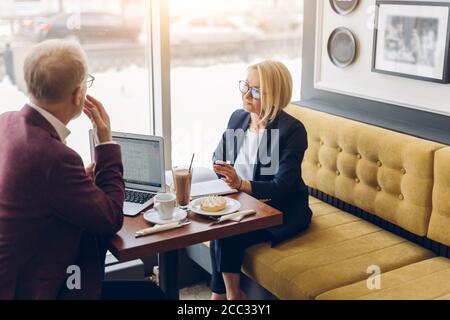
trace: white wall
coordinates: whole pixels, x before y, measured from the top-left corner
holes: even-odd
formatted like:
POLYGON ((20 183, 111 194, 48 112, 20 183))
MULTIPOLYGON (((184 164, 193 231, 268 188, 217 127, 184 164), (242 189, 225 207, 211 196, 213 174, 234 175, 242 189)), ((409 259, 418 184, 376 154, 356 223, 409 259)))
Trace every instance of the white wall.
MULTIPOLYGON (((371 72, 373 41, 373 25, 375 17, 375 0, 360 0, 360 4, 354 12, 347 16, 341 16, 335 13, 331 8, 328 0, 318 0, 317 18, 315 84, 315 88, 359 97, 372 100, 395 104, 407 107, 425 110, 450 116, 450 84, 441 84, 387 75, 371 72), (329 36, 333 30, 340 26, 347 27, 355 34, 358 44, 358 54, 354 64, 344 69, 334 66, 329 59, 327 51, 327 44, 329 36)), ((440 2, 450 2, 449 0, 440 2)))

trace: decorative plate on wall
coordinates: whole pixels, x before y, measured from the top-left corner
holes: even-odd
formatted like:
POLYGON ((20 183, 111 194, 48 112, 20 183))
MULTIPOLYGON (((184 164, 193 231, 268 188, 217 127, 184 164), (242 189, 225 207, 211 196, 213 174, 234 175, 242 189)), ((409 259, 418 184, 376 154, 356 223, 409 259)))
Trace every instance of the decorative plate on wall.
POLYGON ((329 57, 333 64, 340 68, 344 68, 350 65, 355 61, 357 48, 356 40, 352 32, 348 29, 343 27, 339 27, 332 32, 329 38, 328 43, 328 53, 329 57))
POLYGON ((357 6, 359 2, 359 0, 330 0, 330 4, 333 10, 337 13, 341 15, 347 15, 353 11, 357 6))

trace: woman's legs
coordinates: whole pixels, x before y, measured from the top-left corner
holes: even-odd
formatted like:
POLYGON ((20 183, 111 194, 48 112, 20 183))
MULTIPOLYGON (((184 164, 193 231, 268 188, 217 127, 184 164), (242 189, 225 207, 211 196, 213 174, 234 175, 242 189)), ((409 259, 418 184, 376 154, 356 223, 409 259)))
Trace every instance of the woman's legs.
POLYGON ((211 241, 210 248, 210 253, 212 268, 212 275, 210 287, 212 292, 211 300, 226 300, 226 290, 222 275, 219 270, 217 263, 216 252, 217 241, 211 241))
POLYGON ((270 235, 265 229, 253 232, 244 234, 219 240, 211 241, 210 251, 213 274, 212 273, 211 289, 213 293, 212 299, 221 299, 225 298, 225 294, 228 299, 243 299, 244 296, 239 287, 240 279, 240 273, 244 255, 247 248, 253 245, 264 242, 270 241, 270 235))
POLYGON ((240 273, 223 273, 222 275, 223 277, 226 289, 226 299, 229 300, 245 300, 245 295, 240 289, 240 273))
POLYGON ((212 291, 211 300, 216 301, 222 301, 227 300, 226 294, 218 294, 213 292, 212 291))

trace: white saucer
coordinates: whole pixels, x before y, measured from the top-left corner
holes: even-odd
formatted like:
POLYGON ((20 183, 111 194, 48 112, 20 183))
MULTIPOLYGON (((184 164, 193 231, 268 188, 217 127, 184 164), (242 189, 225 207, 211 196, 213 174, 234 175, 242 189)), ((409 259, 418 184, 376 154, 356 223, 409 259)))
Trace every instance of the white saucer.
POLYGON ((191 202, 189 208, 191 211, 200 215, 218 217, 236 212, 241 208, 241 204, 239 201, 229 198, 225 198, 227 201, 227 205, 224 210, 217 212, 209 212, 201 209, 201 203, 204 198, 200 198, 191 202))
POLYGON ((187 216, 187 212, 181 209, 177 208, 176 208, 174 212, 173 219, 169 220, 163 220, 159 218, 158 213, 153 209, 152 209, 143 214, 145 220, 153 224, 163 225, 178 222, 186 218, 187 216))

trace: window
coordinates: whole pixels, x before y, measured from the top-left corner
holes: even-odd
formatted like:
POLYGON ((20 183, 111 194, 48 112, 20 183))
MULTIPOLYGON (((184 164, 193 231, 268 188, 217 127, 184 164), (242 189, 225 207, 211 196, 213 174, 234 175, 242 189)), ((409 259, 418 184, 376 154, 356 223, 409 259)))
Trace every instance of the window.
MULTIPOLYGON (((245 77, 247 66, 265 59, 276 59, 286 64, 294 78, 294 100, 300 100, 302 24, 303 0, 214 0, 168 0, 170 16, 171 86, 171 139, 167 134, 166 141, 172 148, 172 164, 187 164, 195 151, 197 166, 210 165, 211 157, 232 112, 241 107, 242 103, 237 82, 245 77)), ((50 0, 24 1, 5 0, 0 2, 0 94, 3 98, 0 107, 0 113, 20 109, 27 101, 21 72, 24 56, 33 45, 48 38, 62 38, 80 41, 87 52, 91 72, 96 78, 94 85, 88 92, 101 100, 109 111, 114 130, 147 134, 160 131, 161 114, 167 101, 157 99, 160 82, 157 77, 167 75, 167 69, 152 70, 149 61, 149 40, 158 41, 157 37, 149 37, 146 26, 148 18, 149 6, 159 2, 140 0, 50 0), (152 78, 157 91, 150 87, 152 78), (153 100, 158 107, 153 110, 153 100), (149 75, 154 71, 158 76, 149 75)), ((89 121, 83 116, 69 125, 72 133, 67 142, 82 156, 86 164, 90 161, 90 156, 87 131, 90 127, 89 121)), ((162 42, 168 40, 164 32, 154 25, 154 33, 162 32, 162 42)), ((153 57, 152 63, 158 65, 160 59, 153 57)), ((155 45, 152 50, 160 50, 155 45)))
MULTIPOLYGON (((3 0, 0 3, 0 94, 2 98, 0 113, 21 109, 27 101, 22 73, 23 60, 31 47, 41 41, 52 38, 60 38, 80 41, 87 53, 90 71, 97 79, 92 87, 87 92, 102 101, 110 114, 113 130, 135 133, 147 134, 152 133, 149 79, 148 48, 146 29, 146 16, 148 1, 141 0, 67 0, 24 1, 3 0)), ((72 133, 68 139, 68 144, 81 155, 86 165, 90 162, 88 131, 91 127, 89 120, 84 115, 69 124, 72 133)))
POLYGON ((172 153, 172 161, 174 165, 188 164, 191 159, 192 153, 196 154, 196 166, 210 166, 212 155, 225 129, 232 112, 242 107, 241 95, 238 89, 238 82, 246 77, 246 70, 249 65, 267 59, 274 59, 283 62, 291 71, 294 81, 293 101, 300 100, 302 24, 303 0, 250 0, 246 1, 234 0, 170 0, 171 83, 172 153))

